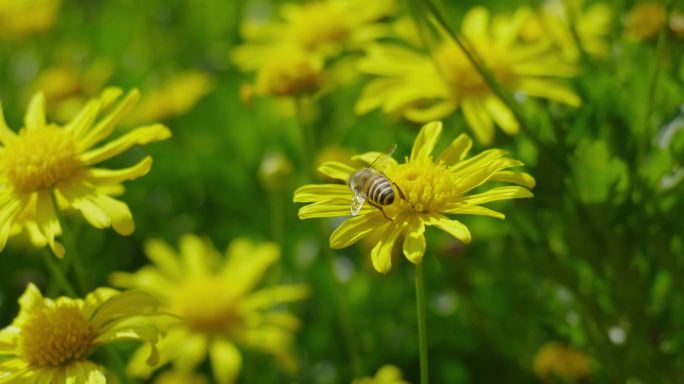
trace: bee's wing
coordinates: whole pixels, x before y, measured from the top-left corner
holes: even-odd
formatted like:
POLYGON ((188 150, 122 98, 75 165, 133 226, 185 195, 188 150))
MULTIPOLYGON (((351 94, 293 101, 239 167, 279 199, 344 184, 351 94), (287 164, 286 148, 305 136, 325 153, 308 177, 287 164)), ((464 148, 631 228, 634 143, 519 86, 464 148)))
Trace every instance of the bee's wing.
POLYGON ((390 157, 394 152, 398 146, 395 144, 393 144, 386 149, 386 150, 379 154, 373 162, 368 165, 368 168, 373 168, 383 170, 385 166, 390 157))
POLYGON ((364 203, 365 199, 362 195, 358 193, 354 193, 353 196, 351 203, 351 215, 353 216, 357 216, 361 209, 364 203))

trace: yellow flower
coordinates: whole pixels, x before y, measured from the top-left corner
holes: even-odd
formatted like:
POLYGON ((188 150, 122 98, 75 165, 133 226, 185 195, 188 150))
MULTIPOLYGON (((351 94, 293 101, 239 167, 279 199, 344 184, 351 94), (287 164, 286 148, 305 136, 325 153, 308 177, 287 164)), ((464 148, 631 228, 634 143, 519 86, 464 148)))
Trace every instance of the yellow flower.
MULTIPOLYGON (((356 105, 357 113, 362 114, 379 107, 386 113, 398 113, 415 122, 425 122, 440 119, 449 115, 460 106, 467 122, 481 143, 490 144, 493 138, 495 124, 508 134, 518 133, 519 125, 511 111, 494 93, 460 48, 448 39, 436 45, 431 56, 404 46, 385 44, 372 45, 358 65, 361 71, 379 77, 367 83, 356 105)), ((568 77, 575 74, 574 67, 567 65, 553 52, 535 45, 531 46, 521 45, 517 38, 521 23, 513 22, 490 30, 489 13, 484 7, 475 7, 465 15, 462 25, 462 31, 485 64, 503 86, 509 90, 523 95, 546 98, 578 107, 581 102, 577 95, 565 86, 549 77, 568 77)))
POLYGON ((213 88, 213 79, 205 73, 200 71, 187 71, 172 77, 159 87, 146 93, 129 121, 136 123, 145 123, 162 120, 182 115, 186 113, 193 108, 195 104, 213 88))
MULTIPOLYGON (((274 306, 303 299, 309 292, 304 285, 278 285, 260 289, 255 289, 267 268, 279 260, 279 248, 274 244, 255 244, 245 239, 234 240, 227 249, 225 259, 209 242, 192 235, 185 235, 180 240, 180 255, 163 242, 155 240, 147 242, 145 252, 154 265, 143 268, 135 273, 116 273, 111 277, 115 285, 145 289, 162 300, 170 313, 178 315, 180 319, 168 325, 168 334, 158 344, 161 365, 172 362, 176 368, 185 371, 194 370, 209 355, 214 376, 218 383, 233 383, 237 377, 241 366, 242 357, 236 345, 274 355, 284 367, 292 369, 296 368, 296 361, 290 352, 293 341, 293 333, 299 326, 299 321, 294 315, 283 310, 275 310, 274 306)), ((144 364, 144 350, 138 350, 127 367, 131 375, 142 377, 150 376, 152 369, 144 364)))
POLYGON ((351 384, 408 384, 408 382, 403 380, 401 371, 396 366, 390 365, 386 365, 381 367, 373 378, 365 378, 354 380, 351 384))
POLYGON ((15 37, 19 37, 46 30, 53 25, 60 7, 60 0, 0 0, 0 38, 10 39, 15 37))
POLYGON ((157 330, 148 319, 140 316, 156 314, 157 300, 148 294, 139 291, 119 292, 109 288, 99 288, 87 295, 84 300, 61 297, 55 300, 44 298, 36 286, 30 283, 19 300, 20 312, 11 325, 0 331, 0 384, 9 383, 105 383, 104 369, 87 357, 100 346, 119 341, 139 341, 148 343, 153 353, 147 358, 150 363, 154 363, 157 357, 156 352, 157 330))
POLYGON ((360 0, 322 0, 306 2, 302 4, 287 4, 282 7, 279 15, 284 20, 259 24, 250 21, 242 26, 242 34, 246 43, 234 49, 231 55, 238 66, 243 70, 256 70, 267 62, 272 60, 271 54, 280 50, 283 45, 301 49, 309 55, 321 60, 339 55, 345 49, 358 49, 370 41, 387 34, 388 27, 376 21, 395 12, 396 6, 394 0, 375 0, 371 2, 360 0))
MULTIPOLYGON (((425 252, 426 244, 424 233, 426 226, 435 226, 465 243, 470 242, 471 236, 467 227, 459 221, 450 219, 447 214, 467 214, 488 216, 503 219, 504 214, 479 206, 485 203, 500 200, 531 197, 532 193, 528 189, 535 185, 534 179, 526 173, 510 171, 506 169, 523 165, 520 161, 505 157, 505 152, 498 149, 487 150, 471 158, 465 159, 472 144, 468 135, 461 134, 435 159, 431 154, 442 130, 441 122, 433 122, 425 125, 416 138, 410 156, 401 164, 388 157, 378 168, 395 186, 395 202, 380 209, 370 204, 365 204, 358 215, 343 222, 330 236, 330 247, 337 249, 348 247, 366 236, 381 233, 382 237, 371 251, 371 259, 376 270, 384 274, 391 269, 391 252, 396 242, 403 235, 403 253, 413 263, 420 263, 425 252), (488 181, 506 182, 520 185, 496 187, 481 193, 467 194, 488 181)), ((294 192, 294 202, 313 203, 298 210, 300 219, 327 217, 343 217, 349 215, 353 195, 348 185, 336 184, 305 185, 294 192)), ((330 162, 320 166, 319 171, 330 177, 347 183, 357 170, 339 162, 330 162)), ((357 157, 368 164, 379 156, 372 152, 357 157)))
MULTIPOLYGON (((526 15, 521 32, 521 40, 528 42, 537 42, 549 40, 560 47, 564 58, 569 61, 576 62, 581 56, 570 26, 570 19, 567 13, 566 6, 562 0, 547 0, 539 10, 534 12, 524 8, 519 11, 526 15)), ((606 40, 610 32, 613 15, 612 7, 608 4, 599 2, 584 8, 582 0, 570 1, 569 5, 574 13, 576 31, 583 50, 588 54, 599 57, 604 57, 609 53, 610 47, 606 40)))
POLYGON ((105 144, 97 146, 111 134, 115 127, 140 97, 137 91, 130 92, 115 107, 110 106, 123 94, 120 89, 108 89, 97 99, 90 101, 73 120, 63 126, 46 122, 44 96, 39 93, 32 98, 24 119, 24 127, 17 133, 11 131, 5 122, 0 107, 0 229, 0 251, 4 248, 11 231, 19 224, 39 238, 44 238, 57 256, 63 256, 64 248, 54 240, 62 231, 53 202, 53 193, 59 209, 72 208, 80 212, 89 223, 97 228, 113 227, 119 234, 126 235, 133 233, 134 225, 128 205, 110 196, 117 190, 121 190, 121 182, 143 176, 151 169, 152 157, 147 157, 131 167, 114 170, 92 166, 117 155, 137 144, 145 144, 170 137, 170 131, 164 126, 157 124, 141 127, 105 144), (103 118, 97 120, 99 112, 111 109, 103 118))
POLYGON ((207 378, 203 375, 199 373, 191 372, 185 372, 178 370, 173 369, 165 372, 156 377, 153 384, 208 384, 207 378))
POLYGON ((655 38, 662 28, 666 17, 665 7, 661 3, 648 2, 637 4, 630 12, 627 19, 626 32, 628 37, 638 40, 647 40, 655 38))
POLYGON ((574 348, 557 343, 547 343, 537 353, 534 358, 533 365, 534 372, 540 379, 550 382, 560 379, 566 382, 577 382, 590 376, 592 372, 592 363, 590 358, 582 352, 574 348))

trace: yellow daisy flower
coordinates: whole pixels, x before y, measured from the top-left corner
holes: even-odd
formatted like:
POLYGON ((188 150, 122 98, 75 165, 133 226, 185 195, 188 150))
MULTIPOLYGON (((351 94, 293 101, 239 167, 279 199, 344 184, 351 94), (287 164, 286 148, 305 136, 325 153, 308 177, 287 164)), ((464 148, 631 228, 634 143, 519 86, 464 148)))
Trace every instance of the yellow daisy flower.
POLYGON ((205 73, 200 71, 187 71, 176 75, 166 80, 166 82, 156 89, 146 92, 139 105, 131 116, 130 122, 139 123, 145 123, 167 119, 173 117, 180 116, 190 111, 201 98, 211 91, 214 85, 212 77, 205 73))
POLYGON ((592 375, 592 360, 583 352, 574 348, 558 343, 553 342, 543 345, 536 354, 533 361, 533 369, 536 376, 546 382, 554 382, 559 379, 569 383, 580 382, 592 375))
POLYGON ((275 22, 263 23, 248 22, 244 24, 241 31, 246 43, 234 49, 230 55, 241 70, 255 70, 272 60, 271 53, 280 51, 282 46, 289 46, 301 49, 309 55, 321 60, 339 55, 345 49, 358 49, 372 40, 387 34, 389 27, 377 21, 394 13, 396 9, 395 0, 375 0, 371 2, 360 0, 321 0, 307 2, 300 4, 286 4, 280 10, 279 15, 284 20, 275 22))
POLYGON ((0 0, 0 38, 11 39, 11 38, 24 36, 49 29, 54 23, 60 7, 61 0, 0 0))
POLYGON ((629 13, 626 24, 626 33, 628 37, 637 40, 647 40, 656 38, 665 23, 666 14, 666 10, 663 4, 652 2, 644 2, 636 5, 629 13))
POLYGON ((143 176, 151 169, 152 157, 147 157, 131 167, 115 170, 92 167, 96 164, 113 157, 136 145, 167 139, 172 134, 164 125, 155 124, 135 129, 106 144, 98 145, 111 134, 118 123, 130 110, 139 98, 138 91, 129 92, 116 106, 109 108, 123 93, 118 89, 108 89, 97 99, 90 101, 73 120, 63 126, 46 122, 44 96, 40 93, 32 98, 24 119, 24 127, 17 133, 10 130, 5 121, 0 107, 0 251, 4 247, 13 228, 19 224, 37 236, 45 239, 55 254, 60 257, 64 255, 64 248, 54 240, 62 231, 53 200, 53 193, 59 209, 72 208, 80 212, 89 223, 97 228, 113 227, 115 231, 123 235, 132 234, 134 227, 131 212, 126 204, 112 197, 113 192, 121 189, 121 182, 143 176), (99 113, 111 109, 103 118, 97 120, 99 113))
POLYGON ((106 382, 103 367, 88 359, 89 355, 100 346, 119 341, 139 341, 148 343, 153 353, 147 357, 151 365, 157 358, 155 346, 158 330, 143 315, 155 315, 157 302, 151 295, 140 291, 119 292, 109 288, 98 288, 82 299, 63 297, 53 300, 43 297, 36 285, 30 284, 19 300, 20 312, 11 325, 0 331, 0 383, 78 383, 93 384, 106 382))
MULTIPOLYGON (((172 362, 175 368, 184 371, 191 371, 201 364, 208 354, 216 383, 233 383, 239 374, 242 358, 237 345, 267 353, 276 357, 285 368, 292 369, 296 368, 296 361, 290 352, 293 341, 293 333, 299 326, 299 321, 294 315, 283 310, 274 310, 274 306, 303 299, 308 293, 307 286, 287 284, 255 289, 269 266, 277 262, 279 258, 279 248, 274 244, 257 244, 245 239, 234 240, 227 249, 225 259, 209 242, 192 235, 185 235, 180 240, 180 255, 163 242, 156 240, 149 241, 146 245, 145 252, 153 264, 133 273, 115 273, 112 277, 113 283, 118 286, 139 288, 148 291, 161 299, 170 313, 178 315, 180 319, 169 324, 167 336, 158 343, 160 354, 160 365, 172 362)), ((148 377, 154 369, 144 364, 145 351, 141 349, 134 356, 128 366, 130 374, 140 377, 148 377)))
POLYGON ((371 378, 367 377, 359 379, 353 381, 352 384, 408 384, 408 382, 403 380, 401 370, 395 366, 391 365, 385 365, 378 370, 375 376, 371 378))
MULTIPOLYGON (((580 59, 580 52, 572 32, 566 6, 562 0, 547 0, 537 12, 524 8, 520 10, 525 16, 520 36, 523 41, 530 42, 536 42, 549 40, 561 48, 564 59, 574 63, 580 59)), ((583 50, 593 56, 604 57, 610 52, 610 47, 607 41, 610 31, 613 14, 612 8, 609 4, 600 2, 585 7, 582 0, 570 1, 570 6, 574 12, 575 22, 574 26, 583 50)))
MULTIPOLYGON (((442 130, 441 122, 430 122, 423 127, 415 140, 411 154, 402 164, 388 157, 377 167, 395 186, 395 200, 381 209, 371 204, 363 205, 358 215, 343 222, 330 236, 330 247, 337 249, 348 247, 363 238, 378 233, 383 235, 371 251, 372 262, 377 272, 386 273, 391 269, 391 252, 399 238, 403 235, 403 253, 413 263, 420 264, 426 248, 425 226, 435 226, 465 243, 470 243, 471 235, 466 225, 445 215, 452 214, 464 214, 488 216, 503 219, 503 214, 479 205, 498 200, 532 197, 532 193, 527 189, 535 185, 534 179, 526 173, 508 171, 509 168, 524 165, 519 161, 505 157, 505 152, 498 149, 487 150, 471 158, 465 159, 473 143, 466 134, 459 135, 444 152, 434 159, 431 154, 442 130), (467 194, 488 181, 496 181, 517 184, 492 188, 482 193, 467 194)), ((299 209, 299 219, 349 216, 353 193, 347 185, 350 178, 357 170, 339 162, 328 162, 319 167, 320 172, 345 184, 324 184, 303 186, 296 190, 294 196, 294 202, 313 203, 299 209)), ((378 153, 372 152, 357 157, 369 164, 378 157, 378 153)))
MULTIPOLYGON (((468 124, 478 139, 485 144, 490 144, 494 136, 494 124, 498 125, 506 134, 518 133, 519 125, 510 109, 495 94, 461 49, 452 40, 444 40, 435 46, 431 56, 405 46, 386 44, 376 44, 368 48, 366 55, 359 63, 359 68, 362 72, 377 76, 366 85, 356 105, 356 113, 363 114, 380 107, 386 113, 397 113, 414 122, 426 122, 446 117, 460 107, 468 124)), ((462 22, 462 32, 477 52, 484 64, 504 87, 521 95, 539 97, 562 102, 572 106, 579 106, 581 102, 578 96, 564 85, 549 77, 569 77, 575 74, 575 68, 563 62, 557 54, 538 44, 530 45, 520 44, 518 37, 521 24, 518 19, 506 25, 497 24, 497 28, 490 28, 489 13, 485 7, 475 7, 467 12, 462 22)))

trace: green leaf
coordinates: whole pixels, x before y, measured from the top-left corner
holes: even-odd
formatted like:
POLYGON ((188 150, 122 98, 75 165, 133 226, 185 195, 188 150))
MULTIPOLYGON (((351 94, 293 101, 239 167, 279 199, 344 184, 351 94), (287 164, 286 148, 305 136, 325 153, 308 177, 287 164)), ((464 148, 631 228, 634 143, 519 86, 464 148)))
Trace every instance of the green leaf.
POLYGON ((593 141, 583 140, 578 145, 572 158, 572 178, 578 194, 582 202, 591 204, 609 201, 620 202, 624 197, 628 184, 628 174, 626 164, 619 158, 611 154, 606 144, 602 140, 593 141))

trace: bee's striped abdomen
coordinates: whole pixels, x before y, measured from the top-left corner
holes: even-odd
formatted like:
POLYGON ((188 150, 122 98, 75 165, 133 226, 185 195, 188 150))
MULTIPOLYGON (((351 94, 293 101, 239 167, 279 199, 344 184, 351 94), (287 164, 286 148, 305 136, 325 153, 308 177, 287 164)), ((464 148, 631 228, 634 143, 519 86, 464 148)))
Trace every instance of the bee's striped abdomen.
POLYGON ((367 192, 367 195, 370 200, 375 203, 382 206, 390 204, 394 201, 394 193, 393 188, 391 183, 388 179, 383 176, 378 175, 371 182, 367 192))

